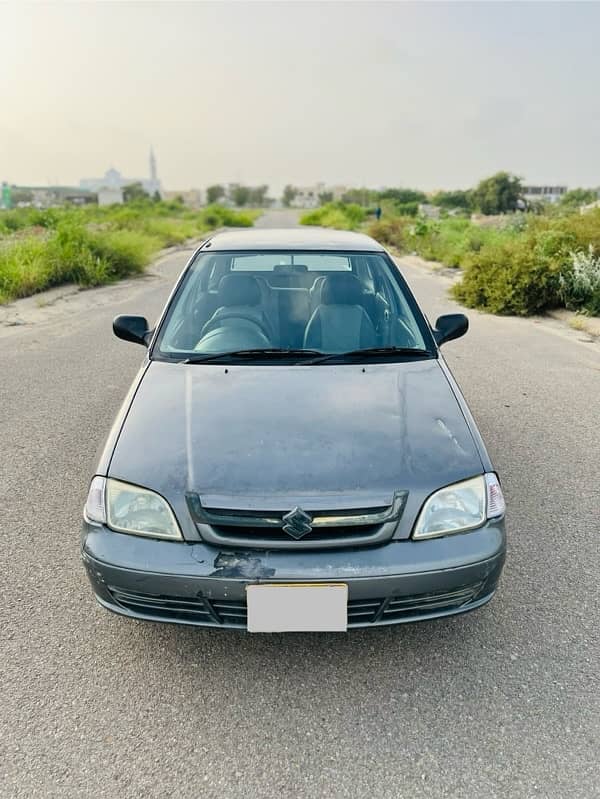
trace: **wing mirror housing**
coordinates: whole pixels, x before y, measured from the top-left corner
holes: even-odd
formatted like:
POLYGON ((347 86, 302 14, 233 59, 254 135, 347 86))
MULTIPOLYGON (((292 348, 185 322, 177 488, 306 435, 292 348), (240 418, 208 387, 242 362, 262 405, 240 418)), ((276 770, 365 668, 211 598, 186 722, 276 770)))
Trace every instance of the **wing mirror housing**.
POLYGON ((469 323, 468 318, 463 314, 449 314, 439 316, 435 324, 434 337, 439 346, 446 342, 463 336, 468 331, 469 323))
POLYGON ((113 321, 113 331, 116 336, 124 340, 140 344, 147 347, 149 342, 150 335, 152 332, 145 317, 130 315, 118 315, 113 321))

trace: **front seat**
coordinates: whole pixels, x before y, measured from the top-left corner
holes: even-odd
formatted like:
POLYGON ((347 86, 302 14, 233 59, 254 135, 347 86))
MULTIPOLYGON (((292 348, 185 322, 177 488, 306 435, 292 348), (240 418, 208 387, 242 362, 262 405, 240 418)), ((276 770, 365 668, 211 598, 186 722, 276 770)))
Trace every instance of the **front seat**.
POLYGON ((252 275, 234 274, 227 274, 219 282, 218 297, 219 306, 212 316, 203 327, 201 333, 201 339, 212 331, 219 327, 240 326, 246 327, 250 326, 257 327, 270 342, 273 336, 271 326, 261 305, 262 295, 258 281, 252 275))
POLYGON ((341 352, 376 346, 377 340, 374 325, 362 305, 363 297, 361 284, 357 277, 351 274, 339 274, 326 276, 321 285, 321 303, 315 310, 306 327, 303 346, 308 349, 317 349, 329 352, 341 352))

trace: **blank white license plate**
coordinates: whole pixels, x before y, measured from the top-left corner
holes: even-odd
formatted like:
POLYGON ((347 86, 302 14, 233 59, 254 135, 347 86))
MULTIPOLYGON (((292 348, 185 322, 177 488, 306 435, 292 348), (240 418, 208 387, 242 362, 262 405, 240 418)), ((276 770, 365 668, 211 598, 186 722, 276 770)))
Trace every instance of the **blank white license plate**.
POLYGON ((247 623, 249 632, 264 632, 347 631, 347 602, 348 588, 346 584, 328 584, 260 584, 247 586, 247 623))

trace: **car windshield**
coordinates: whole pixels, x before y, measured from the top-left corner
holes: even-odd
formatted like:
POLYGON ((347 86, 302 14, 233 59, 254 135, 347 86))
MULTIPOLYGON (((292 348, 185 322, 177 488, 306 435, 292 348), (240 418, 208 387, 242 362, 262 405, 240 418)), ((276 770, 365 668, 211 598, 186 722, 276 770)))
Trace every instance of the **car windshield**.
POLYGON ((200 362, 203 356, 228 355, 254 357, 293 354, 294 359, 322 354, 353 354, 366 349, 374 357, 431 349, 431 343, 424 320, 398 271, 385 254, 376 253, 270 251, 266 252, 200 252, 188 270, 170 305, 153 351, 154 356, 200 362))

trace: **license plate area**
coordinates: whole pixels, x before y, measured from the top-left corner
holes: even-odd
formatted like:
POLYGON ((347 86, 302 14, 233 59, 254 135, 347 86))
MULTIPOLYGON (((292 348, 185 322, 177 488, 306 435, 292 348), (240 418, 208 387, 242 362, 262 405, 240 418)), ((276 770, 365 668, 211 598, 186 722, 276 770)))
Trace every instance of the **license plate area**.
POLYGON ((331 632, 347 630, 347 614, 348 586, 344 583, 326 583, 260 584, 247 586, 247 627, 249 632, 331 632))

